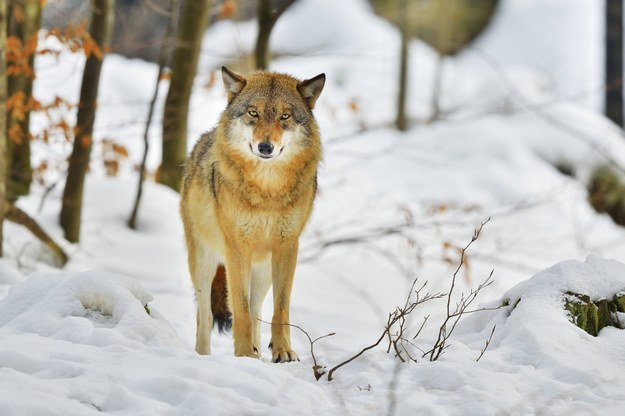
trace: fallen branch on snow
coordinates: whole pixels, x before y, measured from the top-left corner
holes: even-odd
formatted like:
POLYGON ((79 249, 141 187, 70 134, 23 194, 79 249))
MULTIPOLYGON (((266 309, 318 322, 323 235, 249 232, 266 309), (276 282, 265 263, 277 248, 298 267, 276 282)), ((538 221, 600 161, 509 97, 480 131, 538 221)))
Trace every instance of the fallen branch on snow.
POLYGON ((22 210, 14 205, 9 203, 5 203, 5 209, 4 218, 12 222, 26 227, 29 231, 49 248, 54 254, 62 267, 68 262, 68 256, 60 246, 43 230, 35 220, 22 210))
MULTIPOLYGON (((388 319, 383 332, 380 337, 375 343, 364 348, 359 352, 353 356, 330 369, 328 373, 328 381, 332 380, 333 373, 339 368, 351 362, 366 352, 376 347, 386 338, 388 338, 389 344, 387 350, 389 353, 391 347, 394 348, 396 355, 403 363, 407 360, 403 357, 404 353, 410 361, 416 361, 409 354, 404 345, 406 338, 403 336, 405 329, 406 318, 420 305, 431 300, 441 298, 446 295, 439 293, 432 294, 428 292, 422 298, 420 294, 427 284, 426 281, 418 290, 413 290, 418 280, 418 278, 413 281, 407 298, 403 307, 397 307, 394 312, 389 313, 388 319), (392 333, 393 328, 399 323, 399 328, 397 332, 392 333), (414 302, 412 299, 413 291, 416 296, 414 302)), ((428 318, 425 318, 417 334, 418 336, 428 318)))

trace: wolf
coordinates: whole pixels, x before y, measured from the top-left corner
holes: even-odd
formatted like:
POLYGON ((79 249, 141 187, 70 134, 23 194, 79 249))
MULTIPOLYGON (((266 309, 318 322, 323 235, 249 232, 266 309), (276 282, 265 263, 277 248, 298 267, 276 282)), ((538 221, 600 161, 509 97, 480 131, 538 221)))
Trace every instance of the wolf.
POLYGON ((289 75, 270 72, 257 72, 242 76, 222 66, 222 76, 227 96, 227 105, 214 129, 199 138, 185 164, 180 206, 188 254, 188 264, 197 299, 197 318, 196 351, 201 354, 210 354, 211 331, 214 323, 221 329, 232 327, 235 355, 260 358, 260 328, 261 308, 269 288, 273 286, 273 311, 270 348, 273 362, 287 362, 299 359, 291 346, 289 320, 290 299, 297 259, 300 235, 310 216, 317 189, 317 173, 322 154, 319 129, 312 111, 325 83, 325 73, 301 81, 289 75))

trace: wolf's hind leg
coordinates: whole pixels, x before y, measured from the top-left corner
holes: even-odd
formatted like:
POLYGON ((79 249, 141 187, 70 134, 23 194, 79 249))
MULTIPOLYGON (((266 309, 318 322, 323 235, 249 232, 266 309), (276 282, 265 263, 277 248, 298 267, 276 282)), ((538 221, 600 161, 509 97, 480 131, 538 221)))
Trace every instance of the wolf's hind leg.
POLYGON ((269 262, 253 267, 252 271, 250 308, 251 310, 253 338, 254 346, 258 351, 260 356, 262 355, 261 342, 261 320, 262 306, 272 282, 271 271, 271 267, 269 262))
POLYGON ((195 350, 200 354, 210 354, 211 350, 211 332, 213 324, 213 317, 211 309, 211 287, 213 279, 216 273, 219 262, 215 254, 210 250, 202 246, 201 243, 189 244, 189 267, 192 279, 195 289, 197 304, 197 319, 196 342, 195 350))

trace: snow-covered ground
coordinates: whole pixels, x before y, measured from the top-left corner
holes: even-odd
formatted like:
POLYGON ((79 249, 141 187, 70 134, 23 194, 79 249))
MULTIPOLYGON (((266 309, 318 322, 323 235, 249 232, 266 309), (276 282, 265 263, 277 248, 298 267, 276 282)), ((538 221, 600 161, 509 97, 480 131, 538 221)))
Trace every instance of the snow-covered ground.
MULTIPOLYGON (((402 363, 386 350, 386 342, 335 372, 333 381, 313 378, 310 345, 305 335, 293 329, 293 342, 302 362, 276 365, 264 359, 233 358, 230 335, 213 336, 213 356, 203 357, 194 353, 195 305, 188 274, 176 193, 151 182, 146 183, 137 232, 125 227, 136 188, 134 165, 141 156, 143 126, 156 72, 154 65, 117 56, 106 57, 95 134, 96 146, 86 188, 81 244, 62 243, 72 259, 61 271, 50 256, 25 230, 7 223, 4 260, 0 260, 0 415, 85 415, 106 412, 124 415, 293 415, 359 415, 622 414, 625 407, 625 332, 607 327, 595 338, 569 323, 562 305, 565 291, 585 292, 595 299, 610 298, 625 288, 625 232, 604 215, 597 215, 586 201, 585 179, 607 156, 625 166, 625 143, 619 130, 597 113, 600 96, 601 5, 583 0, 504 0, 494 23, 472 48, 446 63, 442 100, 444 119, 428 125, 435 55, 417 40, 411 43, 409 111, 414 124, 405 134, 392 130, 397 74, 398 33, 390 24, 374 16, 362 0, 300 0, 279 20, 271 41, 280 56, 271 67, 303 78, 326 72, 328 81, 315 111, 324 137, 324 158, 314 215, 303 237, 292 302, 292 321, 314 337, 336 333, 313 344, 316 360, 330 369, 378 339, 393 308, 403 303, 415 276, 432 292, 447 292, 463 246, 470 242, 473 230, 490 217, 459 273, 454 299, 476 287, 493 270, 494 283, 481 291, 477 304, 496 309, 468 314, 460 322, 438 362, 402 363), (99 142, 107 137, 127 147, 130 155, 115 178, 105 178, 99 142), (564 176, 555 165, 574 165, 577 177, 564 176), (495 324, 496 328, 485 354, 476 362, 495 324)), ((212 127, 226 102, 216 68, 253 44, 255 23, 220 22, 207 32, 190 115, 189 147, 199 133, 212 127)), ((83 58, 68 53, 40 58, 34 94, 43 102, 58 96, 77 101, 83 58)), ((37 218, 58 241, 63 237, 57 222, 62 186, 60 182, 47 196, 40 185, 18 205, 37 218)), ((425 316, 431 316, 410 354, 431 348, 446 310, 444 298, 416 308, 407 329, 413 335, 425 316)), ((34 162, 46 160, 50 167, 44 176, 47 186, 59 180, 69 144, 53 137, 50 144, 34 143, 34 162)), ((156 169, 160 156, 158 117, 151 128, 150 170, 156 169)), ((34 116, 34 129, 41 129, 48 119, 34 116)), ((264 327, 263 342, 269 342, 269 327, 264 327)), ((264 316, 270 316, 271 302, 266 302, 264 316)))

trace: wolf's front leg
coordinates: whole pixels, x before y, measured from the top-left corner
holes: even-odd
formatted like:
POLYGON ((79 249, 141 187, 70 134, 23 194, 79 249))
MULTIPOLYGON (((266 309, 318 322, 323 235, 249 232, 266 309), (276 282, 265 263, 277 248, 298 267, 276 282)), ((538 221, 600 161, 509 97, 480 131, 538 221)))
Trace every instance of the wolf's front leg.
POLYGON ((292 239, 280 242, 273 250, 272 257, 272 274, 274 305, 274 312, 272 320, 272 336, 271 345, 273 362, 286 362, 299 360, 297 355, 291 348, 289 319, 290 299, 298 251, 298 239, 292 239))
POLYGON ((258 348, 253 344, 252 324, 250 310, 250 285, 251 263, 251 252, 244 247, 233 245, 229 245, 226 255, 226 276, 228 284, 228 294, 231 313, 232 311, 232 327, 234 342, 234 350, 235 356, 247 356, 255 358, 259 358, 258 348))
POLYGON ((271 266, 270 262, 255 265, 252 270, 251 291, 251 299, 250 297, 252 323, 254 344, 259 350, 259 356, 262 356, 261 339, 261 314, 263 302, 272 284, 271 271, 271 266))

